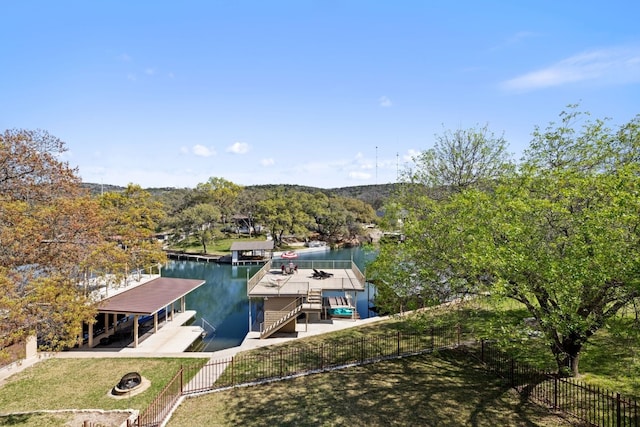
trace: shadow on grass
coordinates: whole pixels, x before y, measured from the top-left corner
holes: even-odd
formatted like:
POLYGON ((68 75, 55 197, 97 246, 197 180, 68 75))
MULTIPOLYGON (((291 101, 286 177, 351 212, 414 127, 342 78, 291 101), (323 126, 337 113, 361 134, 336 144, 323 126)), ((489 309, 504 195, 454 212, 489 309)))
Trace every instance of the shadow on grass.
POLYGON ((16 415, 9 415, 0 417, 0 426, 5 426, 24 425, 29 422, 29 420, 32 416, 32 414, 20 414, 16 415))
POLYGON ((519 405, 518 394, 504 386, 500 380, 490 376, 480 366, 473 366, 465 355, 455 351, 383 362, 253 387, 244 388, 187 399, 178 410, 168 426, 209 425, 248 425, 308 426, 327 425, 380 426, 399 425, 450 426, 470 425, 477 426, 511 425, 515 426, 570 425, 534 405, 519 405))

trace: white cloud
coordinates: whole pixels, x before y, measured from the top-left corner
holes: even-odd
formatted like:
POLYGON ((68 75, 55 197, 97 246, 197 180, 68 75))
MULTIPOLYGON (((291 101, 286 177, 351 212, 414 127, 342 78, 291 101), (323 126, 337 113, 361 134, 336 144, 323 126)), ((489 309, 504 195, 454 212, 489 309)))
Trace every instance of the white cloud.
POLYGON ((225 150, 229 152, 236 154, 246 154, 249 150, 249 145, 246 143, 240 142, 236 142, 230 146, 225 150))
POLYGON ((531 72, 503 82, 502 87, 507 90, 520 92, 546 88, 587 81, 605 84, 621 84, 640 81, 640 48, 612 48, 587 52, 573 56, 558 62, 546 68, 531 72))
POLYGON ((136 81, 137 79, 135 74, 133 73, 128 73, 127 75, 127 79, 131 81, 136 81))
POLYGON ((150 75, 154 75, 156 71, 155 70, 154 68, 146 68, 145 70, 145 74, 150 75))
POLYGON ((371 174, 365 172, 357 171, 353 171, 348 174, 348 175, 350 179, 359 180, 367 180, 371 178, 371 174))
POLYGON ((128 54, 124 53, 122 54, 120 54, 117 59, 124 62, 130 62, 132 59, 128 54))
POLYGON ((409 149, 402 157, 405 162, 412 162, 414 158, 420 154, 420 151, 413 149, 409 149))
POLYGON ((365 157, 362 152, 358 152, 355 157, 354 160, 353 164, 361 169, 373 169, 375 166, 375 162, 371 159, 365 157))
POLYGON ((190 152, 189 148, 185 146, 181 146, 180 149, 180 153, 183 154, 189 154, 190 152))
POLYGON ((261 165, 266 167, 271 166, 272 166, 275 164, 275 160, 272 158, 265 158, 260 160, 261 165))
POLYGON ((379 99, 379 106, 382 107, 391 107, 392 105, 392 103, 390 99, 386 96, 381 96, 379 99))
POLYGON ((216 154, 215 150, 211 148, 203 146, 203 145, 198 144, 194 146, 193 145, 192 150, 193 154, 200 157, 210 157, 216 154))

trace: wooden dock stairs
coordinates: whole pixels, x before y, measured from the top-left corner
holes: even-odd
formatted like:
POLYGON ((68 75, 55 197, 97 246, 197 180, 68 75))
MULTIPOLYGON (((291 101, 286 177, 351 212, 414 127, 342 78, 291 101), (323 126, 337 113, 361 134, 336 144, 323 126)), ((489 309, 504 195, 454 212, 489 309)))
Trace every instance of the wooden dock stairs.
POLYGON ((278 311, 266 311, 263 327, 260 336, 261 340, 270 336, 281 329, 290 322, 295 320, 300 312, 309 313, 321 313, 323 301, 322 289, 310 289, 305 299, 298 298, 293 302, 283 309, 278 311))

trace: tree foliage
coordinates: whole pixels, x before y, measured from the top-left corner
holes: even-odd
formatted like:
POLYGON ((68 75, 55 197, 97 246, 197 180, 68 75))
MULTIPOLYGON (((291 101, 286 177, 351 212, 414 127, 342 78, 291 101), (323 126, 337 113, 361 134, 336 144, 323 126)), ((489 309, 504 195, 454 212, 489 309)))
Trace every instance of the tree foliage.
POLYGON ((431 190, 460 191, 471 186, 477 186, 502 176, 511 166, 511 162, 504 136, 496 137, 486 126, 452 131, 447 130, 436 138, 433 148, 421 152, 414 160, 416 164, 416 168, 405 173, 405 180, 422 185, 431 190))
POLYGON ((215 237, 215 225, 219 220, 221 215, 219 210, 211 204, 207 203, 201 203, 194 206, 189 207, 180 212, 173 222, 176 232, 184 236, 192 236, 198 239, 198 241, 203 247, 203 253, 207 253, 207 244, 213 241, 215 237))
POLYGON ((55 348, 70 343, 77 337, 81 320, 91 321, 94 311, 87 298, 77 286, 84 273, 81 267, 90 254, 93 247, 101 241, 100 228, 104 223, 97 203, 81 191, 75 171, 59 160, 66 150, 63 142, 43 131, 11 130, 0 135, 0 287, 0 312, 3 318, 0 333, 0 347, 36 330, 41 341, 55 348))
POLYGON ((60 160, 66 151, 66 146, 62 141, 43 131, 11 130, 0 135, 0 317, 0 348, 36 330, 41 347, 55 349, 73 345, 82 333, 82 322, 94 322, 95 310, 89 279, 99 277, 117 277, 123 271, 165 260, 164 256, 151 239, 159 212, 139 187, 131 186, 122 194, 93 198, 82 189, 76 171, 60 160))
POLYGON ((305 235, 309 232, 307 227, 312 221, 312 219, 304 208, 304 200, 307 194, 293 190, 289 191, 283 188, 277 188, 269 192, 264 199, 257 203, 255 215, 257 221, 263 224, 265 228, 269 231, 277 245, 281 245, 283 241, 283 234, 305 235))
POLYGON ((640 169, 632 154, 637 152, 640 136, 637 118, 612 132, 603 121, 584 121, 578 130, 574 123, 587 116, 571 110, 561 114, 561 124, 534 131, 534 138, 517 173, 504 174, 491 188, 467 187, 441 200, 426 196, 400 200, 407 211, 405 226, 406 244, 387 245, 370 271, 376 275, 390 309, 398 309, 399 303, 410 301, 414 306, 440 302, 470 293, 489 291, 521 302, 537 321, 560 370, 570 368, 574 374, 578 374, 580 351, 589 338, 622 309, 638 298, 640 287, 640 169))
POLYGON ((207 182, 198 184, 192 193, 191 202, 191 206, 206 203, 210 203, 217 208, 222 216, 221 221, 226 224, 233 214, 236 201, 243 188, 232 182, 220 177, 211 177, 207 182))
POLYGON ((114 193, 110 192, 104 193, 100 198, 101 209, 107 220, 106 225, 103 229, 104 241, 102 254, 104 258, 101 264, 106 264, 108 272, 113 275, 122 274, 124 278, 132 271, 140 272, 147 268, 166 262, 166 256, 161 246, 154 238, 157 226, 163 219, 164 213, 161 204, 153 200, 150 194, 138 185, 129 184, 123 192, 114 193), (108 246, 112 246, 110 251, 108 246))

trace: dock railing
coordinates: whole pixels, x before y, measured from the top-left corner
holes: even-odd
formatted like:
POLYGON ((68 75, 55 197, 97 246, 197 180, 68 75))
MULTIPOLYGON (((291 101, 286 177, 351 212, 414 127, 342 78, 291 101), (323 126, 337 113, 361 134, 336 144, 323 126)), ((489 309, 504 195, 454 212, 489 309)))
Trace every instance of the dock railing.
POLYGON ((247 294, 248 296, 253 289, 262 279, 270 270, 272 266, 272 260, 267 261, 257 273, 248 279, 247 286, 247 294))
MULTIPOLYGON (((299 269, 332 270, 330 269, 350 270, 354 273, 355 278, 361 287, 364 288, 366 279, 364 275, 355 263, 351 260, 293 260, 275 259, 270 261, 269 266, 266 265, 257 273, 250 280, 247 287, 249 293, 265 275, 272 269, 281 270, 283 266, 288 266, 292 261, 299 269)), ((343 283, 342 290, 353 290, 352 282, 352 278, 342 278, 343 283), (347 286, 343 285, 346 283, 350 284, 347 286)))

